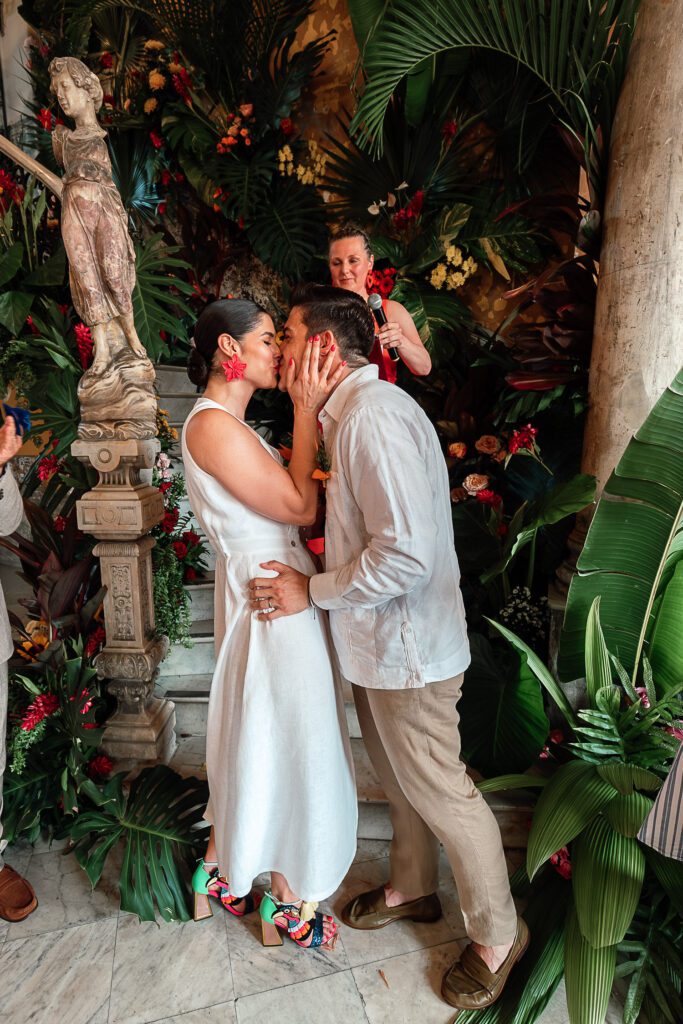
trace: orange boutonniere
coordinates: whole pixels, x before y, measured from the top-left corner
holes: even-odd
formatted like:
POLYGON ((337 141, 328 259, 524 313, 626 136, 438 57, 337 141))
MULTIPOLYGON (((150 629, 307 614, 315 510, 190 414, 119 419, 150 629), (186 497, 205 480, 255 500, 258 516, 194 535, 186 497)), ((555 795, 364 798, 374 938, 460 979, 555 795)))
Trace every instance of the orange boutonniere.
POLYGON ((323 482, 323 486, 326 486, 326 481, 331 477, 331 464, 325 448, 323 439, 321 438, 318 447, 316 459, 317 467, 312 474, 312 478, 323 482))

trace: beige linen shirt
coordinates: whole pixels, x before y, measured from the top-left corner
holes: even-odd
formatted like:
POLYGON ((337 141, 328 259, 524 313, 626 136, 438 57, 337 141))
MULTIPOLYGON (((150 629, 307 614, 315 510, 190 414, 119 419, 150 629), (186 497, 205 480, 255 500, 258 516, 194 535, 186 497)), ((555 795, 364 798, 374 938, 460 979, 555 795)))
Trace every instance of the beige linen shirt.
POLYGON ((464 671, 470 660, 464 609, 459 583, 460 573, 454 546, 449 483, 445 462, 435 430, 416 402, 397 386, 378 379, 378 367, 368 364, 350 374, 331 395, 320 415, 327 453, 331 461, 331 476, 327 482, 326 571, 311 578, 310 593, 315 606, 329 610, 332 634, 341 669, 348 681, 371 688, 404 689, 452 677, 464 671))

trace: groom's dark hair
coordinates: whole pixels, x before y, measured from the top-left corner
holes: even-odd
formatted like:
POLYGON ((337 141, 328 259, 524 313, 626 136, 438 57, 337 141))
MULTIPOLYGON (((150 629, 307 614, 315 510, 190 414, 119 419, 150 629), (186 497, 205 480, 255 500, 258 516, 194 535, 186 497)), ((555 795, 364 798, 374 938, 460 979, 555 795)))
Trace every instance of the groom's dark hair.
POLYGON ((329 330, 333 332, 343 358, 351 365, 359 365, 367 361, 374 343, 375 333, 375 321, 368 305, 363 298, 353 292, 335 287, 313 284, 302 284, 294 288, 291 298, 291 306, 301 309, 302 319, 309 333, 314 334, 329 330))

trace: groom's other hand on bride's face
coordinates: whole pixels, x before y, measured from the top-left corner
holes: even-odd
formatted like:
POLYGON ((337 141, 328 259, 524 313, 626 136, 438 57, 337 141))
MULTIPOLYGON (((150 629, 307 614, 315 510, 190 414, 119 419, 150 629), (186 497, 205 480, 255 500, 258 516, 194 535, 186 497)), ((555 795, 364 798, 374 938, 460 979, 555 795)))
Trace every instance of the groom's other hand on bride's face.
POLYGON ((287 565, 274 560, 260 564, 262 568, 276 572, 277 576, 270 578, 255 578, 249 581, 249 604, 253 611, 258 612, 257 618, 262 621, 266 621, 298 613, 305 610, 310 606, 309 591, 309 576, 287 565))

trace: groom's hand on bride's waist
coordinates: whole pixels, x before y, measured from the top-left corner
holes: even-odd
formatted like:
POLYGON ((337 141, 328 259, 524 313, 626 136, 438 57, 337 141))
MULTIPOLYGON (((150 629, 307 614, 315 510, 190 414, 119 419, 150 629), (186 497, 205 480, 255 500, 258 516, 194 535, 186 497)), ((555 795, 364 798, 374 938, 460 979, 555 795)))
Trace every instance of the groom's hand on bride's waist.
POLYGON ((249 602, 251 609, 259 613, 257 617, 261 622, 298 613, 310 607, 309 586, 309 576, 287 565, 276 561, 261 563, 262 568, 276 572, 277 576, 270 578, 256 578, 249 581, 249 602))

